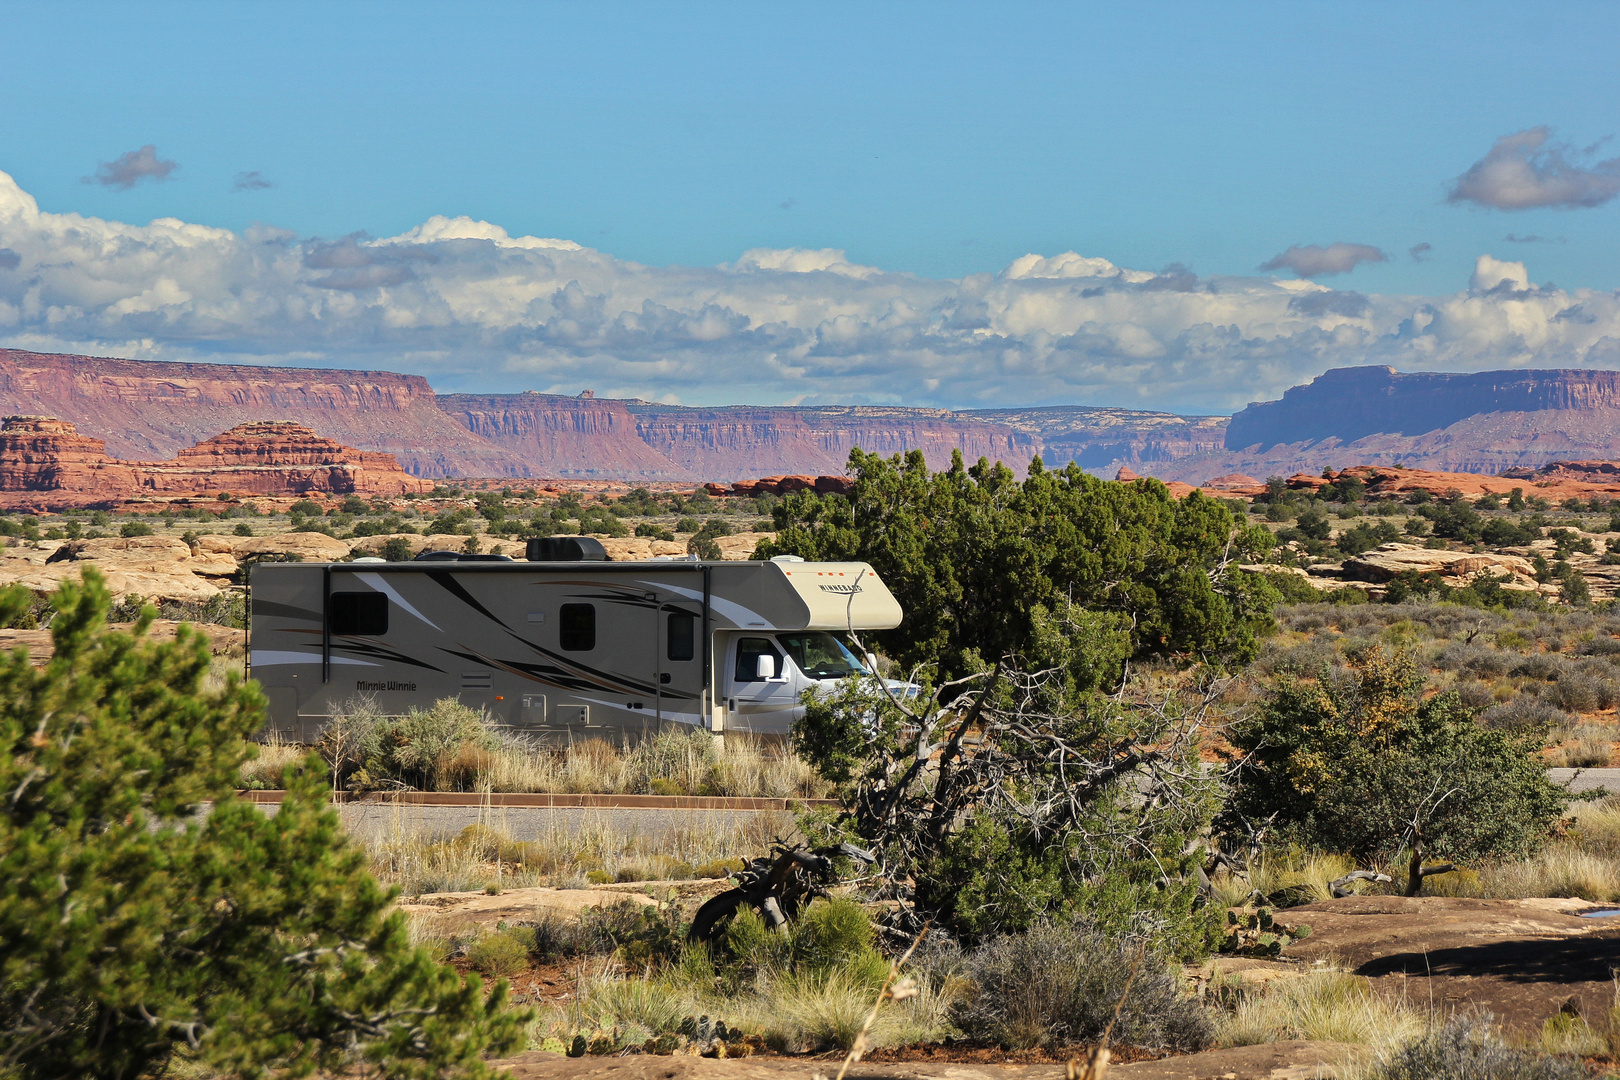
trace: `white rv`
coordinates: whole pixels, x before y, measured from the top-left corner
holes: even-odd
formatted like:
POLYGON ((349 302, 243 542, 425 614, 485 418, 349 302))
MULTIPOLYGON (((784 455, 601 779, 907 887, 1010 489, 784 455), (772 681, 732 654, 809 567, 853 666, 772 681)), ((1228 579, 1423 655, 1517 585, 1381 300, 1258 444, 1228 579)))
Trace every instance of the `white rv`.
POLYGON ((801 692, 864 671, 839 632, 894 628, 901 622, 901 606, 865 563, 644 561, 604 562, 595 543, 579 537, 575 544, 539 544, 548 561, 468 560, 449 555, 409 562, 273 563, 256 566, 251 582, 250 666, 269 699, 270 731, 290 741, 312 742, 329 717, 364 697, 390 715, 452 696, 515 729, 542 735, 632 737, 669 724, 782 736, 802 710, 801 692))

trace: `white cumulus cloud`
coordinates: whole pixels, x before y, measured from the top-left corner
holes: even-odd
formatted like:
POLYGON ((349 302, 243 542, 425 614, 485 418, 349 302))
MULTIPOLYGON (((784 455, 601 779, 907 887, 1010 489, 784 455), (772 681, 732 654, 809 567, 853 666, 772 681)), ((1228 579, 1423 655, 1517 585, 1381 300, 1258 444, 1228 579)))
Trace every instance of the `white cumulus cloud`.
POLYGON ((1535 287, 1522 264, 1482 258, 1469 287, 1447 297, 1407 297, 1334 290, 1309 280, 1199 275, 1179 265, 1152 272, 1073 252, 1026 255, 999 271, 941 280, 860 265, 838 250, 756 249, 718 267, 646 266, 560 239, 512 235, 499 225, 463 217, 434 217, 397 236, 308 239, 265 225, 238 233, 163 217, 143 226, 45 210, 0 172, 0 346, 148 358, 381 368, 423 374, 442 390, 579 392, 695 403, 895 403, 957 407, 1069 402, 1216 412, 1274 395, 1331 367, 1380 362, 1405 369, 1477 370, 1514 366, 1620 366, 1620 298, 1612 293, 1535 287))

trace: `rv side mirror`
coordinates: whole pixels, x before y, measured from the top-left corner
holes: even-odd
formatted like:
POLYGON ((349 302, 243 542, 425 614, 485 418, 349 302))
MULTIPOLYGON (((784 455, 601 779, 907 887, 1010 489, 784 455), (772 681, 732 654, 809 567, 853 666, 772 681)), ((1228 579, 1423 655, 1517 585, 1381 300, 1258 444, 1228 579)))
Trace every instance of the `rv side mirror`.
POLYGON ((756 678, 760 680, 773 680, 776 676, 776 665, 774 656, 768 653, 759 655, 756 660, 756 678))

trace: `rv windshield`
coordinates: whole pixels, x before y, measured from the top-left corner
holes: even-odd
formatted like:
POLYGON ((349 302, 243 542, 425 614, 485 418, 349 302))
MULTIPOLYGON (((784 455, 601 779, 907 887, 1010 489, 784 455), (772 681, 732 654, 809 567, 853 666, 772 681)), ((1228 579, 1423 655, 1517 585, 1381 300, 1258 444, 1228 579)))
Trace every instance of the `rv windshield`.
POLYGON ((806 676, 815 679, 830 679, 843 678, 855 674, 868 674, 867 670, 843 644, 826 631, 778 635, 778 640, 792 660, 806 676))

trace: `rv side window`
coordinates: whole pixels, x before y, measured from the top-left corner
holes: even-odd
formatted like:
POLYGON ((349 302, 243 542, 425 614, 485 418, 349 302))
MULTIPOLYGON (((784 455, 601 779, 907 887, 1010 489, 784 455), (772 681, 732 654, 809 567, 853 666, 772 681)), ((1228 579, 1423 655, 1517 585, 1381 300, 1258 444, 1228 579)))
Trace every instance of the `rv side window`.
POLYGON ((369 592, 340 592, 329 594, 329 620, 330 632, 335 635, 354 635, 375 636, 386 635, 388 627, 388 600, 386 594, 369 592))
POLYGON ((758 656, 769 655, 775 657, 777 673, 782 674, 782 657, 767 638, 741 638, 738 643, 734 676, 734 681, 740 683, 762 681, 758 678, 757 669, 758 656))
POLYGON ((563 604, 559 611, 560 648, 566 651, 592 651, 596 642, 596 625, 594 604, 563 604))
POLYGON ((695 630, 696 617, 688 612, 672 611, 667 614, 667 642, 666 657, 672 661, 689 661, 694 658, 696 637, 695 630))

